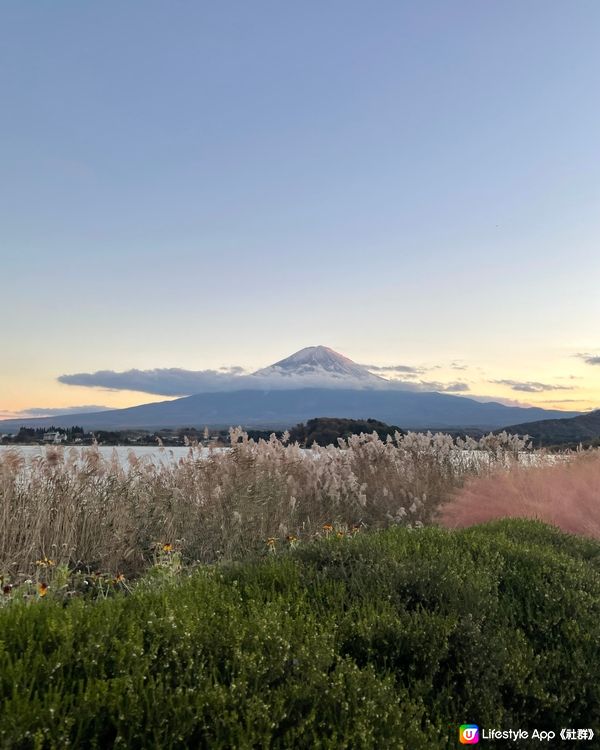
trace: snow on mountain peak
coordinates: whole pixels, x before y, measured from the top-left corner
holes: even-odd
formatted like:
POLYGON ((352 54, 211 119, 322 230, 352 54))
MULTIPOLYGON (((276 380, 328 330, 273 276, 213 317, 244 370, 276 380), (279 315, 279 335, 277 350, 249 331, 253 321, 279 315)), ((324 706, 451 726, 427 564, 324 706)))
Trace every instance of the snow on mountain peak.
POLYGON ((251 376, 259 379, 280 380, 286 383, 288 387, 301 386, 326 387, 380 387, 387 383, 385 379, 371 373, 364 367, 328 347, 320 345, 303 348, 290 356, 256 372, 251 376))

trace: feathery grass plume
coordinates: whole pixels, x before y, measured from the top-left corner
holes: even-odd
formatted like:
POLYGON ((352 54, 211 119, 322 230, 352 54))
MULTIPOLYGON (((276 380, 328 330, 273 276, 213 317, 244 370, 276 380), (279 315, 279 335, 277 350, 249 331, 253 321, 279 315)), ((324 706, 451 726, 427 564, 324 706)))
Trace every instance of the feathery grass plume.
POLYGON ((154 564, 156 540, 177 540, 177 552, 183 562, 235 559, 264 550, 264 540, 289 535, 304 539, 323 534, 323 529, 382 528, 391 525, 419 526, 431 522, 440 506, 468 477, 486 475, 499 465, 508 466, 523 460, 524 442, 510 435, 489 436, 478 442, 454 440, 449 435, 410 433, 382 441, 376 433, 354 435, 333 445, 305 450, 285 439, 253 440, 240 428, 233 428, 229 450, 190 444, 186 455, 175 462, 162 447, 160 462, 130 452, 126 462, 120 462, 116 451, 106 459, 96 446, 82 449, 49 448, 40 456, 26 460, 18 450, 0 452, 0 572, 29 574, 33 561, 48 559, 74 569, 136 576, 154 564))

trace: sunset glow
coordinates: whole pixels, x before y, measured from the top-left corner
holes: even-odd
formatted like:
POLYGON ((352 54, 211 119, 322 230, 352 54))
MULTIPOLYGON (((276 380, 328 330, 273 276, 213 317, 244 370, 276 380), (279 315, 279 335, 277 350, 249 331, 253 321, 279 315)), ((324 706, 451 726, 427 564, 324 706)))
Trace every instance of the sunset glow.
POLYGON ((306 346, 323 343, 359 363, 416 368, 420 380, 446 392, 459 382, 458 395, 582 411, 600 406, 600 252, 600 204, 599 99, 593 96, 600 57, 597 38, 600 4, 482 3, 462 1, 450 4, 383 3, 375 14, 359 3, 260 8, 238 5, 233 24, 226 8, 194 4, 174 14, 165 3, 130 5, 108 14, 103 5, 11 5, 2 9, 0 87, 11 111, 0 126, 1 305, 0 416, 83 406, 124 407, 168 398, 158 393, 88 387, 58 381, 61 376, 171 368, 198 371, 235 367, 251 372, 306 346), (337 33, 343 7, 344 34, 337 33))

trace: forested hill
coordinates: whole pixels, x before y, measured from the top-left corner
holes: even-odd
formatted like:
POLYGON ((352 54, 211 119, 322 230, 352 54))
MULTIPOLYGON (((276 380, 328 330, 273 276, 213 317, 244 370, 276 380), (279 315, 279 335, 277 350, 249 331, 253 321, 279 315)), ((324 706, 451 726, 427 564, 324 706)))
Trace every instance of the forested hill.
POLYGON ((511 426, 505 428, 507 432, 519 434, 528 434, 532 439, 534 446, 556 446, 582 443, 588 445, 594 445, 600 443, 600 409, 592 412, 574 417, 562 419, 552 419, 523 423, 511 426))
POLYGON ((368 433, 376 432, 381 439, 385 439, 389 435, 393 436, 397 432, 404 434, 403 430, 397 426, 389 425, 381 421, 373 419, 360 420, 354 419, 320 417, 308 420, 307 422, 296 425, 290 432, 290 442, 297 442, 303 446, 309 447, 315 443, 322 446, 326 446, 330 444, 337 445, 338 438, 346 439, 353 434, 368 433))

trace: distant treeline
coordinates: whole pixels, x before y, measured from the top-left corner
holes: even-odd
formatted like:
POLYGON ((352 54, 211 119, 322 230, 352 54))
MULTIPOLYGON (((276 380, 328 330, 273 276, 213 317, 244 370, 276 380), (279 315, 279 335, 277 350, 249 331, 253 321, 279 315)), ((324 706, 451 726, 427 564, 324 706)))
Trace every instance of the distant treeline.
MULTIPOLYGON (((81 426, 74 426, 66 429, 58 427, 32 428, 22 427, 16 435, 0 437, 0 442, 11 444, 43 443, 46 433, 61 433, 66 444, 90 444, 95 441, 102 445, 155 445, 160 442, 167 446, 182 446, 190 442, 225 446, 229 444, 229 431, 225 429, 184 427, 176 429, 146 430, 108 430, 86 431, 81 426)), ((546 447, 558 449, 574 449, 578 447, 600 447, 600 410, 577 418, 536 422, 506 428, 510 433, 530 435, 534 447, 546 447)), ((354 434, 375 432, 383 440, 397 432, 406 435, 406 429, 371 418, 365 420, 331 417, 319 417, 298 424, 289 430, 290 442, 309 447, 316 443, 321 446, 338 445, 338 439, 345 439, 354 434)), ((454 437, 469 437, 480 439, 487 431, 475 428, 467 429, 432 428, 433 432, 442 431, 454 437)), ((281 430, 246 428, 249 438, 268 440, 273 433, 280 439, 285 432, 281 430)))
POLYGON ((156 431, 142 430, 103 430, 85 431, 80 425, 67 428, 49 426, 51 427, 35 428, 21 427, 15 435, 0 435, 0 442, 4 444, 34 444, 47 442, 45 437, 59 434, 61 438, 60 442, 67 445, 74 444, 90 445, 95 442, 101 445, 115 446, 130 445, 156 445, 160 442, 170 446, 182 446, 189 442, 228 442, 228 430, 214 430, 210 431, 193 428, 182 428, 175 430, 164 429, 156 431))
MULTIPOLYGON (((0 437, 1 442, 23 444, 44 442, 44 436, 50 432, 61 433, 65 438, 65 444, 89 444, 96 442, 101 445, 155 445, 159 442, 167 446, 182 446, 188 443, 198 443, 218 445, 229 445, 229 431, 225 429, 199 429, 191 427, 153 431, 135 430, 108 430, 84 431, 79 425, 68 429, 51 427, 47 428, 28 428, 22 427, 16 435, 0 437)), ((338 445, 338 439, 346 439, 354 434, 375 432, 384 441, 388 435, 393 437, 395 433, 406 434, 406 430, 394 425, 370 418, 364 420, 332 417, 319 417, 298 424, 289 430, 289 441, 304 447, 309 447, 316 443, 321 446, 338 445)), ((273 433, 279 440, 285 432, 281 429, 260 429, 246 428, 247 435, 256 441, 261 439, 268 440, 273 433)), ((481 431, 466 431, 472 433, 475 438, 481 437, 481 431)), ((463 436, 465 431, 459 431, 463 436)))
MULTIPOLYGON (((54 426, 39 428, 33 428, 21 427, 16 435, 11 437, 10 441, 16 443, 26 443, 39 441, 43 441, 44 437, 47 433, 58 433, 65 436, 68 441, 82 438, 85 433, 82 427, 76 425, 68 428, 54 427, 54 426)), ((6 435, 3 439, 7 440, 9 439, 6 435)))

